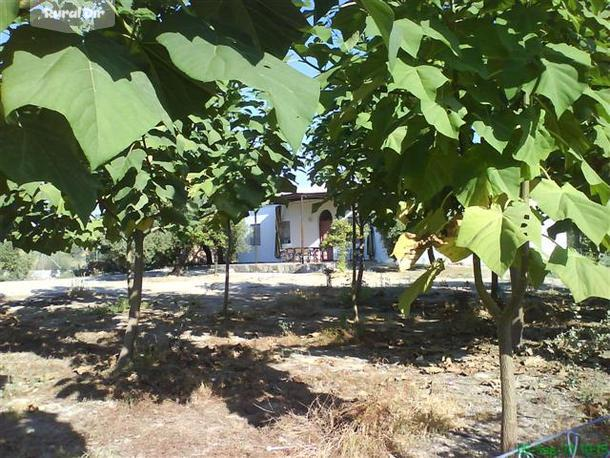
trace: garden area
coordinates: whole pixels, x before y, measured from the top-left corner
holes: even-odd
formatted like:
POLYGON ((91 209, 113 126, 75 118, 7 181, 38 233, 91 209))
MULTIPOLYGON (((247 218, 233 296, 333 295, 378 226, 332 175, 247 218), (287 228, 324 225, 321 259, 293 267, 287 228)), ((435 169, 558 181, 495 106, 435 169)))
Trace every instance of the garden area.
MULTIPOLYGON (((117 380, 107 377, 118 353, 127 316, 122 281, 99 282, 87 288, 58 288, 40 281, 26 296, 1 306, 0 371, 3 376, 0 450, 7 456, 389 456, 492 456, 498 448, 500 406, 494 323, 477 299, 465 268, 456 267, 443 274, 437 287, 418 299, 411 315, 403 319, 394 311, 400 292, 419 272, 367 272, 362 299, 362 327, 350 327, 349 277, 335 278, 336 287, 326 288, 324 274, 233 273, 230 317, 222 319, 223 276, 219 274, 148 278, 134 368, 117 380)), ((516 375, 520 394, 522 441, 528 442, 608 413, 608 376, 610 323, 605 302, 593 301, 579 310, 560 287, 526 296, 526 327, 523 346, 516 357, 516 375)), ((605 443, 607 427, 587 430, 590 443, 605 443)))
POLYGON ((353 0, 98 0, 0 1, 0 457, 445 457, 605 457, 610 455, 610 11, 607 1, 509 0, 353 0))

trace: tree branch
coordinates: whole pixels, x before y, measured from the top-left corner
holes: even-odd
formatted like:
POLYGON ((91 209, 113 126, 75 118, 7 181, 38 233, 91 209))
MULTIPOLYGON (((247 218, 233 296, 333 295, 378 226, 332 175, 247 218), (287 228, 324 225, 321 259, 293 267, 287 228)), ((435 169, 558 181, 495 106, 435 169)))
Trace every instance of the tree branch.
POLYGON ((486 289, 482 278, 480 258, 475 254, 473 254, 473 268, 475 284, 476 290, 484 305, 495 318, 501 316, 502 311, 496 302, 489 293, 486 289))

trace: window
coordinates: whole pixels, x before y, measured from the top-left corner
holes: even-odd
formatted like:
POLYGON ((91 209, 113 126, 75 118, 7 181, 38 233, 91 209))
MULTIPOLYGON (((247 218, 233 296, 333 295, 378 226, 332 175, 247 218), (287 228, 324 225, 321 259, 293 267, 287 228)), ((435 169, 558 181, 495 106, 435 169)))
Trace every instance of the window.
POLYGON ((291 243, 290 225, 290 221, 282 221, 280 224, 280 242, 283 244, 287 244, 291 243))
POLYGON ((252 224, 250 227, 251 231, 250 232, 250 241, 249 241, 251 246, 259 246, 261 245, 261 241, 260 224, 252 224))

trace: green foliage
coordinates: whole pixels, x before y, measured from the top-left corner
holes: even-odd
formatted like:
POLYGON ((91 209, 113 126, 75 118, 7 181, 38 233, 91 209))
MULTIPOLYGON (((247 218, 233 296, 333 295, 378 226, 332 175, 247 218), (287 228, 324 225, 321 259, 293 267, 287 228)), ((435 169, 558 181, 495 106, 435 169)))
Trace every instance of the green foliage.
MULTIPOLYGON (((122 297, 115 301, 105 306, 105 310, 107 314, 115 315, 124 313, 128 311, 130 307, 129 302, 127 298, 122 297)), ((144 300, 140 306, 140 310, 146 310, 150 308, 150 304, 144 300)))
MULTIPOLYGON (((6 42, 2 47, 1 90, 3 117, 0 121, 0 186, 0 233, 22 248, 50 253, 75 245, 90 246, 101 236, 111 241, 129 240, 135 229, 147 233, 151 227, 189 225, 188 217, 215 213, 219 223, 228 217, 236 221, 271 195, 288 188, 284 173, 293 163, 293 156, 318 105, 319 83, 302 75, 282 60, 295 39, 301 37, 309 26, 302 12, 290 2, 271 9, 263 3, 226 2, 204 7, 171 0, 162 2, 117 2, 116 25, 112 30, 82 31, 80 35, 59 33, 23 25, 5 30, 6 42), (101 223, 88 219, 96 204, 102 213, 101 223), (247 22, 248 30, 236 33, 247 22)), ((1 2, 0 28, 4 29, 18 14, 17 2, 1 2)), ((168 241, 148 256, 150 266, 163 263, 161 254, 170 250, 168 241)), ((124 268, 123 256, 116 256, 117 267, 124 268)))
POLYGON ((0 31, 4 30, 5 28, 13 22, 18 15, 19 9, 19 0, 7 0, 0 3, 0 31))
POLYGON ((118 154, 167 117, 164 110, 155 93, 154 87, 145 73, 140 69, 127 48, 99 33, 89 33, 83 38, 77 35, 59 33, 27 26, 22 26, 12 33, 4 51, 12 58, 12 63, 3 70, 2 96, 4 112, 6 117, 19 108, 30 105, 46 108, 62 114, 67 120, 91 167, 96 168, 118 154), (119 118, 122 122, 110 122, 119 118))
POLYGON ((326 172, 332 183, 352 183, 356 190, 364 189, 370 214, 380 221, 399 218, 422 239, 434 235, 440 248, 451 246, 477 255, 496 273, 519 269, 518 250, 528 243, 536 284, 548 270, 559 272, 578 301, 591 296, 610 297, 609 291, 591 282, 569 281, 590 272, 592 278, 610 274, 606 267, 584 262, 569 250, 558 265, 556 256, 549 259, 541 252, 542 224, 547 219, 572 221, 602 253, 609 247, 610 215, 606 207, 610 193, 607 142, 610 117, 607 41, 609 37, 607 15, 597 2, 558 3, 553 1, 449 4, 432 0, 405 4, 361 0, 343 7, 329 22, 346 40, 357 32, 359 38, 341 53, 335 49, 340 38, 330 44, 322 38, 304 45, 323 73, 322 101, 325 110, 312 130, 312 156, 321 159, 315 173, 326 172), (432 219, 444 220, 444 224, 416 226, 432 219))
POLYGON ((0 245, 0 281, 13 280, 22 280, 27 278, 33 263, 32 257, 16 247, 15 249, 10 242, 2 242, 0 245))
POLYGON ((322 248, 336 248, 338 252, 337 266, 338 270, 343 271, 347 269, 347 260, 349 249, 351 244, 352 228, 348 219, 335 219, 332 223, 331 227, 325 238, 321 241, 320 246, 322 248))
MULTIPOLYGON (((186 226, 173 226, 151 231, 144 240, 144 250, 145 268, 149 270, 170 267, 187 267, 191 258, 202 250, 204 246, 209 248, 213 253, 217 250, 225 250, 227 246, 227 239, 225 229, 216 225, 210 217, 199 221, 194 221, 186 226)), ((95 248, 95 255, 90 257, 91 265, 106 272, 127 272, 129 266, 126 258, 127 244, 126 240, 112 241, 103 238, 95 248)), ((244 223, 232 224, 232 237, 233 243, 232 260, 236 259, 237 253, 245 250, 247 229, 244 223)))

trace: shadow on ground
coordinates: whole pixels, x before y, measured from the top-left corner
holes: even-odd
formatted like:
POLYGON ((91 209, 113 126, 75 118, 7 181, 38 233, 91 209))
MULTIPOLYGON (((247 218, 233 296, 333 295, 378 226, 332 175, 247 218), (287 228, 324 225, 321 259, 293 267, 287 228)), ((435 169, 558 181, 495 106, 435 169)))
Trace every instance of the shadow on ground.
POLYGON ((82 456, 86 451, 86 445, 85 440, 81 435, 74 431, 70 425, 57 419, 57 415, 41 411, 19 413, 9 412, 0 413, 0 456, 7 457, 29 457, 52 458, 62 456, 82 456))
MULTIPOLYGON (((159 402, 170 400, 186 404, 199 390, 207 389, 224 400, 231 411, 245 418, 253 425, 260 426, 289 412, 303 414, 313 402, 338 403, 343 401, 327 393, 313 392, 308 385, 293 379, 289 373, 273 367, 279 351, 284 356, 292 352, 332 356, 351 356, 376 361, 432 366, 448 358, 458 361, 468 355, 476 345, 494 340, 495 326, 480 307, 467 282, 445 282, 417 300, 410 318, 401 318, 394 309, 401 287, 365 288, 361 308, 365 323, 358 332, 343 334, 336 331, 346 329, 351 314, 347 288, 302 287, 286 284, 270 287, 244 282, 232 287, 231 316, 225 321, 218 313, 222 297, 163 293, 146 297, 152 308, 143 312, 141 337, 138 344, 138 356, 131 374, 117 381, 106 376, 118 353, 124 316, 111 313, 105 305, 117 299, 116 292, 102 289, 75 296, 58 295, 46 290, 28 300, 0 306, 0 352, 33 352, 44 357, 69 358, 76 375, 57 382, 57 396, 81 399, 128 399, 151 398, 159 402), (262 348, 234 342, 243 339, 276 339, 274 348, 262 348)), ((531 324, 525 335, 534 345, 561 332, 574 315, 565 306, 566 296, 543 292, 528 298, 528 314, 531 324)), ((40 413, 30 421, 53 421, 47 414, 40 413)), ((486 439, 473 433, 469 436, 484 445, 486 439)), ((556 358, 539 348, 538 352, 546 358, 556 358)), ((596 309, 587 316, 597 320, 596 309)))

